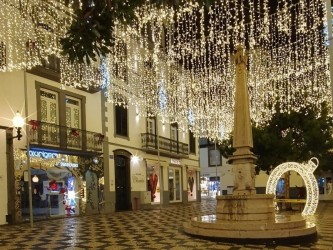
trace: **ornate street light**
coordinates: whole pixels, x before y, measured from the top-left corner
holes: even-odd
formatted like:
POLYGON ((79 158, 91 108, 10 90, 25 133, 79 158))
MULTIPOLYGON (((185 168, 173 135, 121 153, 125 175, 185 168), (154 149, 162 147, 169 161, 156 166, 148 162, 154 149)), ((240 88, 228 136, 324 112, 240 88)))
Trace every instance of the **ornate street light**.
POLYGON ((22 128, 25 123, 24 119, 19 111, 17 111, 17 112, 13 118, 12 121, 13 125, 16 129, 17 130, 17 134, 16 136, 11 138, 11 139, 18 138, 16 139, 20 140, 22 136, 21 131, 22 128))

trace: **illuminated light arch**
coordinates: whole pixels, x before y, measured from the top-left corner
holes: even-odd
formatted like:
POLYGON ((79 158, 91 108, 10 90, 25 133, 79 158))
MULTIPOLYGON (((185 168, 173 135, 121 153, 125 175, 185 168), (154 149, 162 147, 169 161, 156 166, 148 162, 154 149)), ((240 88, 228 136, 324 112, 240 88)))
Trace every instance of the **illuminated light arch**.
POLYGON ((298 173, 303 179, 305 183, 306 189, 306 194, 307 194, 305 207, 302 212, 302 215, 313 215, 315 212, 318 204, 319 196, 319 191, 317 181, 313 173, 318 166, 319 162, 317 158, 312 158, 306 163, 301 164, 294 162, 288 162, 281 164, 274 169, 271 173, 267 182, 267 186, 266 191, 267 194, 276 194, 277 183, 281 176, 285 173, 292 170, 298 173))

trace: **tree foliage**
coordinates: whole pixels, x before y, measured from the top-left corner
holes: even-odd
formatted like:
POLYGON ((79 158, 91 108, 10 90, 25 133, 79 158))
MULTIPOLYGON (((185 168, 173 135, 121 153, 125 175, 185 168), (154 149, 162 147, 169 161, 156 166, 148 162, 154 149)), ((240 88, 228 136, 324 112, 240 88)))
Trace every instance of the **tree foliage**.
MULTIPOLYGON (((65 37, 61 38, 60 42, 62 46, 63 54, 67 56, 69 61, 73 63, 77 61, 81 63, 84 62, 88 64, 92 61, 96 61, 98 57, 107 55, 114 43, 114 26, 116 20, 129 25, 135 18, 135 9, 148 1, 144 0, 66 0, 66 5, 73 4, 75 11, 75 15, 65 37)), ((178 1, 170 0, 151 0, 150 3, 154 4, 158 7, 164 5, 170 5, 174 6, 178 4, 178 1)), ((208 6, 212 4, 213 0, 196 0, 199 4, 208 6)))
MULTIPOLYGON (((307 162, 310 158, 315 157, 319 159, 319 169, 326 170, 332 169, 333 163, 333 122, 332 117, 329 113, 329 109, 326 103, 322 103, 321 109, 317 109, 314 105, 309 105, 298 112, 294 111, 287 113, 283 113, 278 110, 273 116, 271 120, 265 124, 260 126, 253 125, 253 152, 258 157, 257 164, 261 169, 266 170, 288 161, 303 162, 307 162)), ((227 147, 222 145, 221 150, 225 155, 227 147)), ((227 140, 223 143, 231 145, 231 141, 227 140)))

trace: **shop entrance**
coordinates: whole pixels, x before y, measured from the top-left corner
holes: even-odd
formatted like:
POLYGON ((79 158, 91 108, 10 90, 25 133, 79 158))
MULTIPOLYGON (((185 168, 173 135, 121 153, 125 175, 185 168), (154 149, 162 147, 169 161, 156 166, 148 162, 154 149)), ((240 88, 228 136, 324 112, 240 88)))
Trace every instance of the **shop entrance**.
MULTIPOLYGON (((79 199, 76 194, 78 193, 78 185, 77 180, 73 174, 68 169, 56 167, 51 167, 46 170, 42 169, 31 169, 32 195, 32 209, 34 219, 43 219, 51 217, 78 215, 79 213, 79 199)), ((24 220, 29 217, 30 213, 29 208, 28 175, 28 171, 25 170, 20 182, 22 216, 24 220)))
POLYGON ((182 200, 181 193, 181 172, 180 168, 169 167, 169 177, 168 175, 169 182, 169 201, 172 202, 178 202, 182 200))
POLYGON ((115 173, 116 195, 116 211, 130 210, 131 208, 130 195, 130 161, 128 156, 122 155, 116 155, 115 158, 115 173))

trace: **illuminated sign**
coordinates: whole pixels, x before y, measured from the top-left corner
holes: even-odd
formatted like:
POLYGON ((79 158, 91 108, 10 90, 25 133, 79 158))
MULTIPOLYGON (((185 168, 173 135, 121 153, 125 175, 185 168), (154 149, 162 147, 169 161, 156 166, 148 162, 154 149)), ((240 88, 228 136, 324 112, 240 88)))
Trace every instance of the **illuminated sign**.
POLYGON ((171 164, 180 165, 181 165, 180 160, 176 159, 172 159, 170 160, 171 164))
POLYGON ((50 152, 42 151, 29 150, 29 156, 32 157, 38 157, 46 159, 58 158, 59 156, 59 154, 50 152))
POLYGON ((59 165, 61 167, 65 167, 76 168, 80 165, 78 163, 64 162, 60 162, 59 165))

